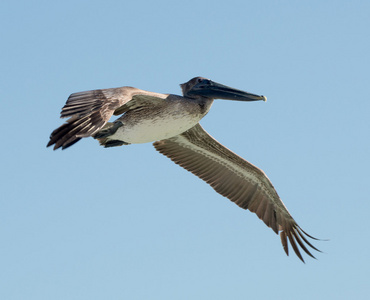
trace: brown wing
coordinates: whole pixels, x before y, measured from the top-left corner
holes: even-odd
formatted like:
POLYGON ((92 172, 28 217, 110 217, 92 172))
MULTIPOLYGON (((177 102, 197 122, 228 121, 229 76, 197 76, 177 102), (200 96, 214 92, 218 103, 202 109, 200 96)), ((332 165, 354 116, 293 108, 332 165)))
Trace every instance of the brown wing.
POLYGON ((148 92, 131 87, 122 87, 117 88, 94 90, 71 94, 61 112, 61 118, 69 117, 66 123, 53 131, 50 136, 50 140, 47 146, 55 145, 54 150, 60 148, 64 149, 71 146, 82 138, 92 136, 98 132, 109 120, 113 114, 117 115, 139 106, 144 105, 148 102, 147 98, 163 100, 167 95, 148 92))
POLYGON ((304 262, 301 254, 299 250, 298 245, 310 256, 315 258, 308 250, 304 242, 315 250, 319 251, 307 241, 305 235, 315 239, 303 231, 298 225, 292 217, 281 200, 272 184, 263 171, 251 164, 228 149, 219 143, 203 130, 204 129, 198 124, 184 133, 169 139, 158 141, 153 144, 156 149, 176 163, 200 178, 209 184, 220 194, 226 197, 243 209, 248 209, 256 214, 267 226, 272 228, 275 233, 280 232, 281 241, 287 256, 288 254, 288 239, 291 244, 297 256, 304 262))

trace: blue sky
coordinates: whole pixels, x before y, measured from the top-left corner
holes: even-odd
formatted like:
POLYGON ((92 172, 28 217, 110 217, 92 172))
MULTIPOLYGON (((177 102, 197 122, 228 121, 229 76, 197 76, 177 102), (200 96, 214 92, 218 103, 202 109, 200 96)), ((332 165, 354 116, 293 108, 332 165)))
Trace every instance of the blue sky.
POLYGON ((47 1, 3 1, 0 5, 1 57, 0 85, 2 137, 0 178, 2 190, 0 202, 0 299, 346 299, 368 299, 370 293, 369 188, 370 66, 369 1, 105 1, 66 1, 61 2, 47 1), (150 144, 104 149, 93 139, 85 139, 64 152, 45 148, 51 131, 62 124, 59 113, 70 93, 79 91, 128 85, 152 91, 180 94, 179 84, 199 75, 241 89, 267 96, 268 102, 247 103, 216 101, 211 111, 201 122, 207 131, 222 143, 266 172, 292 215, 304 230, 315 236, 331 240, 313 243, 325 253, 316 253, 317 261, 305 256, 306 265, 293 255, 285 256, 278 237, 253 214, 240 209, 200 180, 157 153, 150 144))

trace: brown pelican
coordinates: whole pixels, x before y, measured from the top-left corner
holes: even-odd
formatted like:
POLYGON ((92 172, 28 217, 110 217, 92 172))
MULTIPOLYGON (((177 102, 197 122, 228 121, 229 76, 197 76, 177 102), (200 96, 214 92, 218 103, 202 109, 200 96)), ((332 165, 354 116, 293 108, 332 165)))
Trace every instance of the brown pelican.
POLYGON ((131 87, 123 87, 88 91, 71 94, 61 112, 61 118, 70 118, 65 123, 51 133, 50 140, 47 146, 54 145, 54 150, 60 148, 64 149, 74 144, 82 138, 91 136, 99 141, 102 146, 109 147, 140 143, 153 142, 155 149, 212 186, 216 192, 226 197, 243 209, 248 209, 253 212, 269 227, 277 234, 280 232, 281 242, 288 256, 288 239, 297 256, 304 262, 303 258, 299 250, 299 245, 309 256, 314 257, 307 248, 305 244, 318 251, 307 239, 306 236, 315 239, 301 229, 290 214, 278 195, 272 184, 264 172, 226 148, 210 136, 201 126, 198 122, 208 113, 215 98, 242 101, 251 101, 262 100, 266 101, 266 97, 253 94, 232 88, 201 77, 196 77, 181 85, 183 96, 150 92, 131 87), (113 115, 121 115, 113 122, 108 122, 113 115))

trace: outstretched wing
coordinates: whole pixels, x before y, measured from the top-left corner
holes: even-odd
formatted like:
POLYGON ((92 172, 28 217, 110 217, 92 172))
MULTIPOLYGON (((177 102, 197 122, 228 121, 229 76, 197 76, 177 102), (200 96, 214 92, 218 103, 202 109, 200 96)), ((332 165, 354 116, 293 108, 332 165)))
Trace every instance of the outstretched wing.
POLYGON ((200 178, 209 184, 220 194, 226 197, 243 209, 248 209, 256 214, 269 227, 276 233, 280 232, 281 241, 287 255, 289 254, 288 249, 288 239, 297 256, 304 262, 303 258, 299 250, 298 245, 310 256, 314 258, 307 248, 305 244, 318 251, 320 251, 310 244, 305 236, 315 239, 303 231, 298 225, 290 214, 278 195, 275 189, 264 172, 237 155, 219 143, 214 139, 198 124, 196 126, 181 134, 172 138, 158 141, 153 144, 156 149, 176 163, 200 178))
POLYGON ((148 98, 153 99, 163 100, 167 95, 148 92, 131 87, 122 87, 118 88, 103 89, 87 91, 71 94, 61 112, 61 118, 69 117, 66 123, 53 131, 50 136, 50 140, 46 147, 54 145, 54 150, 60 148, 64 149, 71 146, 82 138, 92 136, 98 132, 109 120, 112 116, 122 114, 131 109, 134 109, 141 105, 145 105, 148 101, 148 98))

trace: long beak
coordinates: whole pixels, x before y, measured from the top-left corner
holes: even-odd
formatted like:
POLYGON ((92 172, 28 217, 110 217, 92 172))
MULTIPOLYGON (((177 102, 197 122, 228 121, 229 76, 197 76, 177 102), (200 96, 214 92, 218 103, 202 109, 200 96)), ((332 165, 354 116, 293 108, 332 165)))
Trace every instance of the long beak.
POLYGON ((260 100, 267 101, 267 97, 250 93, 240 90, 236 89, 214 82, 210 80, 203 80, 195 85, 191 90, 186 93, 189 95, 198 95, 214 99, 223 99, 241 101, 256 101, 260 100))

